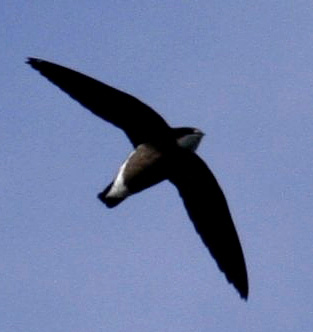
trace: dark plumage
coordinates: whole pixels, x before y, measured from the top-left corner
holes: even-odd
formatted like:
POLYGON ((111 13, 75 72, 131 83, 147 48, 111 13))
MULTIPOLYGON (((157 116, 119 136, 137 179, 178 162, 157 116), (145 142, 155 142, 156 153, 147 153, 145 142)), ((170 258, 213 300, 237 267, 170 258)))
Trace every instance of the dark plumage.
POLYGON ((201 140, 203 133, 196 128, 171 128, 159 114, 136 98, 78 72, 50 62, 34 58, 29 58, 27 63, 93 113, 123 130, 131 142, 135 149, 123 164, 114 180, 103 192, 98 195, 99 199, 109 207, 114 207, 131 195, 139 192, 166 179, 175 185, 183 201, 188 214, 204 243, 216 261, 221 271, 225 273, 227 280, 235 286, 242 298, 247 299, 248 295, 248 278, 242 249, 231 216, 225 197, 214 176, 207 166, 194 152, 201 140))

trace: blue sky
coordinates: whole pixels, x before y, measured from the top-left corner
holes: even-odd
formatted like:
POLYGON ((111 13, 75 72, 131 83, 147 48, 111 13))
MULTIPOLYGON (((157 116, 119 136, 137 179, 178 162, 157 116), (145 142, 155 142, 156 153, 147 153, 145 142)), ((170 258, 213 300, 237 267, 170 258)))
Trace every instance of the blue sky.
POLYGON ((313 206, 312 202, 313 174, 313 3, 309 1, 192 1, 79 1, 27 2, 3 0, 0 28, 2 46, 0 84, 0 182, 2 193, 0 197, 0 330, 4 332, 29 331, 113 331, 311 331, 313 322, 313 206), (40 57, 78 70, 132 94, 152 106, 174 126, 195 126, 207 133, 198 151, 217 177, 227 197, 244 250, 249 273, 250 295, 248 302, 243 302, 219 270, 194 230, 174 187, 165 182, 131 198, 110 211, 96 197, 112 179, 121 163, 132 148, 122 132, 92 115, 24 63, 26 56, 40 57))

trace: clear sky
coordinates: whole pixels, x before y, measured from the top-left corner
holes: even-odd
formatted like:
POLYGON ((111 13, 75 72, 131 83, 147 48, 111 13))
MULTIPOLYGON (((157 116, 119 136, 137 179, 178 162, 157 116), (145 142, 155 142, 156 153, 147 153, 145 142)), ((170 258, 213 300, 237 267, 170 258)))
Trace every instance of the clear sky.
POLYGON ((193 331, 294 331, 311 332, 313 324, 313 37, 313 1, 268 1, 86 1, 31 1, 3 0, 1 4, 0 144, 0 332, 8 332, 193 331), (194 230, 175 188, 166 182, 130 198, 110 211, 96 197, 112 179, 121 163, 132 149, 123 132, 95 117, 24 63, 26 56, 39 57, 79 70, 136 96, 156 109, 174 126, 195 126, 207 133, 198 151, 214 172, 226 194, 245 253, 250 283, 249 302, 242 301, 232 286, 226 280, 194 230))

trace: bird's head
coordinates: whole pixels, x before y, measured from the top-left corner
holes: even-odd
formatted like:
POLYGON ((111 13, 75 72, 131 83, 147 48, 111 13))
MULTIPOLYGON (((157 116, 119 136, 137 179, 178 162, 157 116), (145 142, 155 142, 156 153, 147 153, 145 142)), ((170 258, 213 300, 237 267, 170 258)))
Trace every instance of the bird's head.
POLYGON ((183 148, 189 149, 190 150, 194 152, 197 148, 202 138, 205 134, 203 132, 196 128, 184 127, 180 127, 182 128, 173 128, 175 137, 178 145, 183 148))

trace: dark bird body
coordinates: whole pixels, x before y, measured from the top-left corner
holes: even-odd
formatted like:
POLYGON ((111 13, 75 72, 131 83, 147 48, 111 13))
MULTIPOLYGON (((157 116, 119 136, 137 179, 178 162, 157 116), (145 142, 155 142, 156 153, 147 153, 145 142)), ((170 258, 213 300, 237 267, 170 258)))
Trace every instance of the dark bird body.
POLYGON ((164 180, 168 180, 175 185, 183 201, 188 214, 200 236, 229 282, 233 284, 243 298, 248 299, 248 281, 246 267, 242 250, 225 197, 213 174, 204 162, 195 152, 203 136, 202 132, 195 128, 171 128, 159 114, 136 98, 87 76, 75 71, 53 63, 29 57, 27 63, 93 113, 123 130, 133 145, 134 150, 120 168, 116 177, 98 197, 104 203, 111 208, 117 205, 129 196, 152 186, 164 180))

